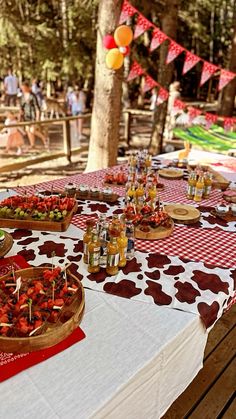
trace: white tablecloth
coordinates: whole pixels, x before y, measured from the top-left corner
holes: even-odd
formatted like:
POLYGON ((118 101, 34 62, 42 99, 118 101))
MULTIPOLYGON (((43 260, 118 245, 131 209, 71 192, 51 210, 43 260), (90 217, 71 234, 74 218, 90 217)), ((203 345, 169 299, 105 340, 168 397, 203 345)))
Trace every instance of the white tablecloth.
MULTIPOLYGON (((40 419, 44 418, 51 419, 57 418, 70 419, 94 418, 129 419, 160 418, 174 401, 189 384, 201 368, 207 335, 198 315, 136 301, 132 301, 103 293, 86 290, 86 311, 81 326, 87 336, 84 340, 55 356, 1 383, 0 410, 0 419, 40 419)), ((8 256, 15 255, 14 244, 8 256)), ((73 234, 70 227, 66 236, 73 234)))
POLYGON ((30 418, 39 419, 45 418, 49 419, 60 418, 66 419, 79 418, 141 418, 159 418, 188 385, 202 366, 202 361, 207 335, 198 316, 182 312, 135 301, 131 301, 102 293, 86 290, 86 313, 81 325, 87 336, 84 340, 46 361, 22 372, 1 384, 0 419, 30 418))

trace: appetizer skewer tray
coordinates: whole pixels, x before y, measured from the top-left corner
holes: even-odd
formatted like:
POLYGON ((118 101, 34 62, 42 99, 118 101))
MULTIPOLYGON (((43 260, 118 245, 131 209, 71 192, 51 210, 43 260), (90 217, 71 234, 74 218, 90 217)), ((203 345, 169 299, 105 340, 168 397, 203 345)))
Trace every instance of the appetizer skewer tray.
POLYGON ((16 278, 21 277, 22 283, 20 293, 20 299, 17 300, 16 296, 12 295, 12 289, 6 285, 13 281, 12 276, 9 274, 0 278, 0 294, 2 310, 0 328, 0 351, 15 353, 21 353, 34 351, 53 346, 63 340, 72 333, 81 321, 84 311, 85 303, 84 290, 80 281, 67 269, 67 292, 65 292, 65 286, 64 279, 61 278, 56 282, 53 300, 52 303, 51 287, 45 279, 45 267, 33 267, 14 272, 16 278), (32 314, 29 319, 29 309, 27 305, 27 298, 30 296, 32 300, 32 314), (6 326, 9 322, 12 326, 6 326), (3 317, 6 317, 5 322, 3 317), (25 300, 26 304, 22 301, 25 300))

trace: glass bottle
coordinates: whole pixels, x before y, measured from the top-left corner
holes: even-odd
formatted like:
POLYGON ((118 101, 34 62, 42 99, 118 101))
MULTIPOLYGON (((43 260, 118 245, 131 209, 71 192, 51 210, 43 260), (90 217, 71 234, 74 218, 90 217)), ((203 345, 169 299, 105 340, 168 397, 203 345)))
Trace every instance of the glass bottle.
POLYGON ((126 224, 126 236, 128 240, 127 247, 127 257, 126 255, 127 260, 131 260, 134 256, 135 246, 135 242, 134 227, 133 223, 131 221, 127 221, 126 224))
POLYGON ((101 245, 100 250, 100 266, 105 268, 107 263, 107 251, 108 233, 108 224, 105 219, 104 221, 100 228, 99 237, 101 245))
POLYGON ((203 175, 200 175, 196 183, 194 198, 194 201, 199 202, 202 200, 203 193, 204 187, 204 179, 203 175))
POLYGON ((88 272, 92 273, 96 273, 100 271, 100 265, 99 267, 100 259, 100 250, 101 244, 96 230, 93 230, 92 233, 92 239, 88 246, 88 272))
POLYGON ((91 241, 92 237, 92 231, 95 225, 95 222, 91 220, 87 220, 86 223, 86 231, 84 235, 83 236, 83 259, 84 263, 88 264, 88 245, 91 241))
POLYGON ((107 274, 111 275, 115 275, 117 274, 119 269, 118 267, 120 254, 119 255, 119 250, 117 242, 117 238, 116 235, 111 235, 110 240, 110 241, 107 245, 107 263, 106 270, 107 274))
POLYGON ((189 199, 193 199, 195 194, 196 183, 197 181, 196 174, 193 172, 191 172, 188 181, 187 194, 187 198, 189 199))
POLYGON ((98 236, 100 233, 100 231, 103 226, 104 223, 106 219, 106 216, 103 214, 102 213, 99 217, 97 224, 97 226, 98 236))
POLYGON ((117 240, 118 245, 120 258, 119 257, 119 262, 118 266, 121 267, 125 267, 127 262, 126 255, 127 257, 127 250, 128 242, 128 238, 127 238, 124 230, 122 230, 120 234, 120 238, 119 236, 117 240))
POLYGON ((206 173, 204 177, 204 185, 203 198, 207 199, 207 197, 208 199, 211 192, 212 187, 212 183, 213 175, 211 173, 207 172, 206 173))

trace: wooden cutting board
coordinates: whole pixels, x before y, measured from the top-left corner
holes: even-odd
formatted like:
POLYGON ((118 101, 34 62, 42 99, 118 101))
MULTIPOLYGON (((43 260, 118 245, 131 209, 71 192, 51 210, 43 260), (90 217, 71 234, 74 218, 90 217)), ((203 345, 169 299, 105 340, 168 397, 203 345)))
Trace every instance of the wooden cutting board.
POLYGON ((171 168, 168 168, 164 169, 160 169, 158 172, 161 177, 169 179, 181 179, 183 176, 183 171, 178 169, 171 168))
POLYGON ((149 227, 149 231, 147 233, 146 231, 142 231, 139 226, 137 227, 135 227, 135 236, 137 239, 146 240, 154 240, 163 239, 169 237, 172 233, 174 228, 174 224, 172 220, 171 219, 171 223, 169 227, 168 228, 161 226, 160 226, 156 228, 149 227))
POLYGON ((172 219, 177 223, 187 224, 191 224, 195 223, 199 221, 201 215, 200 211, 193 206, 184 204, 166 204, 164 208, 165 210, 172 219))

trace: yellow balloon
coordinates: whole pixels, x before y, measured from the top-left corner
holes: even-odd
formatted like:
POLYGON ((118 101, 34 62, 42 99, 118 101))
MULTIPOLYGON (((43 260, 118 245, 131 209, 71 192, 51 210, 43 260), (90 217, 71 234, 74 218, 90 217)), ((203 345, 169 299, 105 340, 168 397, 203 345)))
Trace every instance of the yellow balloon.
POLYGON ((124 57, 122 53, 120 52, 118 48, 113 48, 107 52, 106 59, 106 64, 109 69, 113 69, 116 70, 122 67, 124 61, 124 57))
POLYGON ((130 27, 125 25, 120 25, 122 26, 117 27, 114 33, 114 38, 117 45, 117 46, 121 47, 125 47, 129 45, 132 41, 133 37, 133 33, 131 28, 130 27))

